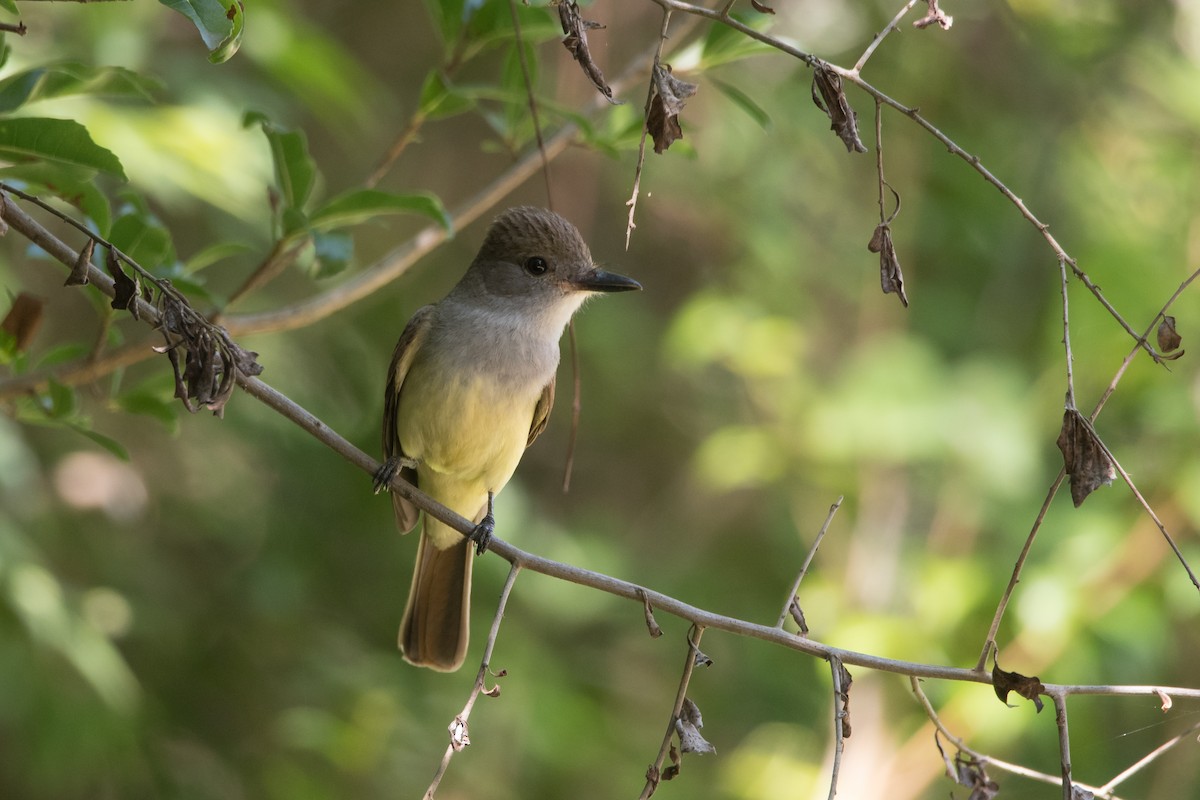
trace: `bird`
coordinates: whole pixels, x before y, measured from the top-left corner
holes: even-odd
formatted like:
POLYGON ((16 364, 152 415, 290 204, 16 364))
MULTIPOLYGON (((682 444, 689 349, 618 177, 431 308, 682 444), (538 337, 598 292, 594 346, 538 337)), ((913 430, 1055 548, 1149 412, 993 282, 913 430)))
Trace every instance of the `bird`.
MULTIPOLYGON (((488 228, 478 252, 459 282, 442 300, 415 311, 395 346, 387 375, 382 426, 384 461, 375 476, 375 492, 387 488, 397 473, 436 500, 477 524, 469 538, 426 513, 420 534, 412 581, 398 636, 403 658, 411 664, 446 672, 457 670, 465 659, 468 643, 473 547, 481 554, 494 530, 493 499, 510 480, 525 450, 545 428, 553 405, 561 335, 571 318, 589 296, 642 289, 637 280, 598 268, 578 229, 562 216, 540 207, 520 206, 501 213, 488 228)), ((419 511, 413 503, 393 491, 392 504, 398 529, 406 533, 418 525, 419 511)))

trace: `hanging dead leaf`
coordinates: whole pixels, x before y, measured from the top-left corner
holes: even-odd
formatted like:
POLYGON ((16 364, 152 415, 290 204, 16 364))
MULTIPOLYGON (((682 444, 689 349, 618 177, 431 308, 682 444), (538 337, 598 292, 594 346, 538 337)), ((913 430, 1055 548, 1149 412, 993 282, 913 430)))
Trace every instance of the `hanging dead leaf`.
POLYGON ((890 231, 890 226, 886 223, 880 223, 876 228, 868 245, 869 251, 880 254, 880 277, 882 292, 887 293, 896 293, 906 309, 909 304, 904 287, 903 276, 890 231))
POLYGON ((850 738, 852 730, 850 721, 849 700, 849 692, 853 680, 852 676, 839 658, 834 657, 834 662, 838 671, 840 690, 837 694, 836 701, 839 706, 839 713, 842 719, 842 739, 850 738))
POLYGON ((660 155, 676 140, 684 137, 678 118, 685 105, 685 101, 697 92, 698 86, 673 77, 670 66, 655 64, 652 75, 653 93, 646 119, 646 128, 654 142, 654 151, 660 155))
POLYGON ((1075 507, 1079 507, 1091 493, 1101 486, 1111 484, 1115 477, 1115 469, 1089 422, 1075 409, 1066 409, 1063 424, 1056 443, 1064 458, 1064 469, 1070 477, 1071 494, 1075 507))
POLYGON ((72 269, 63 286, 80 286, 89 284, 89 277, 88 272, 95 245, 95 240, 89 238, 79 254, 72 269))
POLYGON ((620 101, 614 99, 612 89, 606 82, 601 70, 592 57, 588 44, 586 31, 605 27, 601 24, 583 19, 577 4, 574 0, 564 0, 558 3, 559 19, 564 33, 563 44, 575 60, 579 63, 585 74, 601 94, 612 104, 619 105, 620 101))
POLYGON ((972 790, 967 800, 991 800, 999 794, 999 785, 987 775, 984 763, 971 754, 958 751, 955 756, 954 763, 954 773, 950 775, 958 784, 972 790))
POLYGON ((106 265, 108 271, 114 282, 114 296, 111 302, 111 307, 120 310, 128 310, 135 319, 140 319, 140 312, 138 304, 138 296, 140 292, 139 281, 135 278, 130 278, 121 268, 118 256, 113 248, 109 247, 107 252, 106 265))
POLYGON ((760 13, 772 15, 776 13, 774 9, 757 0, 751 0, 751 4, 754 9, 760 13))
POLYGON ((1176 319, 1172 316, 1164 315, 1162 320, 1157 329, 1157 341, 1159 350, 1165 353, 1169 353, 1177 349, 1181 343, 1181 338, 1176 329, 1176 319))
POLYGON ((656 621, 654 616, 652 607, 644 591, 641 595, 643 601, 645 621, 649 634, 652 638, 658 638, 662 636, 663 631, 656 621))
POLYGON ((703 721, 700 711, 693 701, 685 696, 679 717, 676 721, 676 732, 679 738, 681 753, 692 753, 703 754, 716 752, 716 748, 699 733, 699 728, 703 728, 703 721))
POLYGON ((807 636, 809 631, 803 611, 798 602, 797 598, 793 597, 789 605, 788 610, 789 614, 796 623, 798 627, 798 634, 803 637, 807 636))
POLYGON ((43 317, 44 301, 36 295, 22 291, 13 300, 12 305, 0 325, 0 329, 14 338, 13 347, 15 352, 24 352, 27 348, 40 325, 43 317))
POLYGON ((708 656, 697 648, 694 648, 693 666, 701 666, 708 667, 713 664, 713 660, 708 656))
POLYGON ((860 139, 857 128, 857 115, 849 103, 845 95, 841 77, 831 70, 819 66, 815 68, 812 89, 812 98, 817 107, 824 111, 831 120, 831 128, 843 142, 849 152, 866 153, 867 149, 860 139))
POLYGON ((1007 697, 1010 692, 1015 692, 1021 696, 1033 702, 1038 713, 1042 710, 1044 705, 1040 695, 1045 692, 1045 687, 1036 676, 1032 677, 1022 675, 1018 673, 1004 671, 998 666, 998 661, 994 661, 992 674, 993 688, 998 698, 1007 705, 1007 697))
POLYGON ((669 748, 668 756, 671 764, 663 771, 661 776, 662 780, 668 781, 677 777, 681 770, 682 763, 680 753, 673 743, 669 748))

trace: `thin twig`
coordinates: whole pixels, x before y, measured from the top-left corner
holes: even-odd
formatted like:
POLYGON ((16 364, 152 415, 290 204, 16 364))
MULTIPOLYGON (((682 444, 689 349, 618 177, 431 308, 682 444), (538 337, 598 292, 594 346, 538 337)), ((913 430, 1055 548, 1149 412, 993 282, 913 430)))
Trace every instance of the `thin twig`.
POLYGON ((1056 692, 1050 694, 1055 706, 1056 720, 1059 737, 1060 760, 1062 773, 1062 780, 1063 800, 1073 800, 1072 779, 1072 773, 1068 724, 1068 718, 1065 695, 1056 692))
POLYGON ((629 210, 626 233, 626 251, 629 247, 632 233, 636 226, 634 220, 637 203, 640 193, 640 183, 643 172, 646 153, 646 144, 649 133, 648 119, 655 90, 654 71, 660 66, 662 50, 667 40, 667 32, 672 13, 670 8, 664 8, 662 24, 653 62, 644 109, 642 129, 631 196, 626 203, 629 210))
POLYGON ((836 657, 830 657, 829 662, 832 677, 834 733, 835 742, 828 800, 832 800, 836 795, 837 785, 846 735, 845 730, 845 719, 847 714, 848 696, 848 687, 842 687, 842 674, 845 670, 841 661, 836 657))
POLYGON ((1063 343, 1065 352, 1066 374, 1067 383, 1065 407, 1070 411, 1076 409, 1073 376, 1073 357, 1070 338, 1069 309, 1068 305, 1069 283, 1065 259, 1060 257, 1059 261, 1061 276, 1061 289, 1062 307, 1063 343))
POLYGON ((680 716, 687 690, 696 662, 699 642, 706 627, 695 622, 688 633, 688 648, 684 666, 677 693, 662 744, 655 760, 647 772, 647 781, 638 800, 647 800, 655 791, 660 781, 663 764, 669 751, 672 739, 676 733, 676 723, 680 716))
POLYGON ((902 19, 920 0, 909 0, 900 10, 886 27, 874 37, 869 45, 852 68, 855 73, 860 72, 873 53, 887 35, 896 29, 902 19))
POLYGON ((1200 731, 1200 723, 1196 723, 1184 731, 1153 750, 1099 788, 1096 792, 1097 796, 1109 796, 1118 785, 1142 770, 1185 739, 1200 731))
POLYGON ((479 669, 471 691, 462 710, 454 719, 449 727, 451 739, 432 781, 424 796, 428 800, 432 800, 453 755, 470 744, 469 733, 469 718, 478 697, 485 692, 484 688, 487 677, 490 673, 490 664, 493 650, 511 591, 521 567, 520 562, 513 562, 502 588, 496 611, 489 631, 479 669))
POLYGON ((550 173, 550 160, 547 156, 531 74, 524 46, 519 17, 515 0, 509 0, 509 5, 518 57, 524 83, 532 124, 539 153, 542 161, 542 172, 546 189, 547 209, 554 210, 550 173))
POLYGON ((800 585, 834 517, 844 500, 844 496, 840 496, 830 507, 827 515, 811 546, 793 583, 789 594, 780 613, 775 627, 782 629, 794 601, 796 601, 800 585))
MULTIPOLYGON (((910 685, 935 729, 948 739, 958 750, 969 755, 978 761, 1024 778, 1052 785, 1061 785, 1062 780, 1061 775, 1057 776, 1042 772, 1017 764, 998 759, 973 749, 948 729, 934 708, 920 685, 921 681, 915 677, 910 677, 910 685)), ((1087 784, 1077 783, 1075 785, 1107 800, 1122 800, 1118 796, 1087 784)))

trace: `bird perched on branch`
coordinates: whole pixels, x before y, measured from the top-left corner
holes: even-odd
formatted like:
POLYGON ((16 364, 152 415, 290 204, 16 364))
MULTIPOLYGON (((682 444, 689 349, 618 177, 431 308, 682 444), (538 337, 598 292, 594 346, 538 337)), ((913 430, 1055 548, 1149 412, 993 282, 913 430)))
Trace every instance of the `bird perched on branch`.
MULTIPOLYGON (((482 552, 493 530, 492 499, 509 481, 525 449, 544 430, 553 403, 560 337, 572 316, 589 295, 641 289, 636 280, 599 269, 577 229, 563 217, 541 208, 519 207, 504 212, 490 225, 479 252, 458 284, 443 300, 416 311, 397 343, 388 372, 383 423, 384 463, 375 477, 376 492, 387 487, 397 472, 442 504, 477 524, 469 538, 426 513, 410 591, 399 633, 399 644, 408 662, 442 671, 456 670, 464 660, 467 648, 472 565, 471 542, 482 552)), ((418 523, 418 508, 395 492, 391 495, 398 528, 408 532, 418 523)))

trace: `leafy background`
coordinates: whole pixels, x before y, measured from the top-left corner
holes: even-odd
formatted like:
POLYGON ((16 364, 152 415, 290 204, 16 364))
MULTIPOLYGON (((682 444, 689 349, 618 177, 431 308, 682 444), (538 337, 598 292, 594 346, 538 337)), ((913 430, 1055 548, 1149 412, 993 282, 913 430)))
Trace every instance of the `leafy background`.
MULTIPOLYGON (((677 74, 701 85, 682 117, 685 138, 648 162, 630 248, 623 238, 647 73, 620 89, 624 105, 593 110, 595 92, 559 43, 553 9, 518 6, 546 126, 582 122, 585 140, 551 165, 554 207, 580 225, 599 260, 644 282, 646 292, 591 303, 577 322, 584 406, 571 493, 558 491, 568 432, 567 397, 498 503, 499 535, 535 552, 640 583, 720 613, 771 623, 831 501, 847 498, 800 592, 813 637, 837 646, 917 661, 972 666, 1022 541, 1061 462, 1055 446, 1064 388, 1057 262, 1036 231, 961 161, 896 113, 884 116, 886 171, 904 202, 893 228, 913 307, 880 294, 867 242, 877 220, 874 155, 848 155, 810 99, 810 72, 719 28, 700 27, 668 54, 677 74)), ((152 359, 88 385, 6 400, 0 423, 0 795, 15 797, 417 797, 429 782, 472 678, 407 667, 393 646, 414 552, 365 476, 240 392, 220 419, 180 413, 166 364, 152 359)), ((27 35, 7 38, 0 97, 3 179, 73 197, 92 224, 205 307, 243 313, 284 307, 345 279, 469 197, 533 144, 508 3, 251 2, 228 31, 205 31, 161 4, 20 4, 27 35), (26 160, 12 131, 33 119, 71 120, 87 129, 98 164, 26 160), (295 262, 271 284, 226 305, 253 268, 282 246, 295 262), (416 113, 425 123, 371 196, 364 181, 416 113)), ((951 31, 899 29, 875 54, 863 75, 932 120, 1018 192, 1138 329, 1199 262, 1200 11, 1187 2, 1008 2, 958 6, 951 31)), ((660 616, 666 636, 651 641, 635 605, 530 573, 519 578, 494 658, 503 692, 474 711, 470 749, 453 761, 439 797, 610 797, 636 794, 663 733, 683 658, 685 625, 660 616)), ((1125 487, 1112 486, 1073 510, 1064 492, 1053 503, 999 637, 1003 666, 1059 683, 1196 684, 1197 594, 1125 487)), ((691 683, 717 756, 691 757, 662 794, 718 798, 826 796, 832 731, 827 665, 762 643, 709 632, 702 647, 715 662, 691 683)), ((311 326, 240 339, 259 354, 265 379, 368 452, 376 453, 384 365, 408 315, 450 289, 474 251, 484 226, 472 224, 386 289, 311 326)), ((1097 426, 1195 564, 1200 561, 1197 373, 1190 355, 1166 369, 1136 360, 1097 426)), ((841 796, 939 799, 951 791, 927 721, 902 677, 856 669, 841 796)), ((10 375, 154 336, 87 290, 61 289, 63 273, 11 233, 0 245, 0 281, 45 300, 42 324, 26 353, 5 352, 10 375)), ((1073 772, 1096 784, 1198 720, 1196 703, 1072 697, 1073 772)), ((929 683, 926 688, 951 728, 985 753, 1058 774, 1053 714, 999 704, 988 686, 929 683)), ((900 4, 803 0, 748 19, 836 63, 850 65, 900 4)), ((1070 296, 1077 394, 1090 409, 1132 342, 1076 283, 1070 296)), ((592 51, 611 79, 656 42, 661 13, 652 3, 593 3, 584 14, 609 26, 591 33, 592 51)), ((1200 763, 1193 737, 1119 789, 1123 797, 1200 797, 1200 763)), ((506 567, 492 556, 477 564, 473 650, 476 659, 506 567)), ((1007 796, 1058 797, 1061 790, 992 771, 1007 796)), ((1189 293, 1174 308, 1187 347, 1200 315, 1189 293)), ((545 186, 534 178, 502 202, 546 203, 545 186)), ((849 88, 869 145, 873 104, 849 88)))

